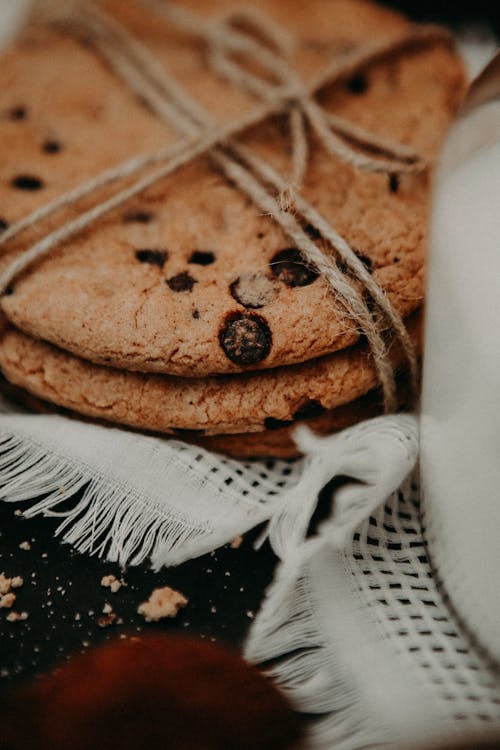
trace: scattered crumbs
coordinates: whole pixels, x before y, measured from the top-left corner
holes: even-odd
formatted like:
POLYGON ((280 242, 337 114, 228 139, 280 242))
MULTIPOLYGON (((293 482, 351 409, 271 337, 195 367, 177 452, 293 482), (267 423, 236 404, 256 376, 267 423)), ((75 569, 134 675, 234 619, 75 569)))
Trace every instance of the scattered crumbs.
POLYGON ((82 641, 82 645, 84 648, 88 648, 90 645, 91 644, 87 641, 82 641))
POLYGON ((7 615, 6 620, 9 622, 13 622, 24 621, 28 619, 28 613, 24 611, 20 613, 19 613, 15 611, 12 611, 7 615))
POLYGON ((95 614, 94 611, 95 610, 89 610, 88 612, 88 616, 91 617, 95 614))
POLYGON ((241 545, 243 541, 243 535, 239 535, 233 539, 230 544, 231 549, 238 549, 241 545))
POLYGON ((246 616, 250 619, 254 619, 254 613, 252 611, 248 610, 246 613, 246 616))
POLYGON ((114 593, 118 592, 119 590, 124 584, 123 580, 118 580, 113 574, 109 574, 102 577, 101 582, 101 586, 105 587, 110 588, 111 592, 114 593))
POLYGON ((225 571, 224 575, 228 577, 232 576, 231 575, 230 571, 225 571))
POLYGON ((81 619, 81 615, 78 611, 76 614, 75 612, 74 620, 76 621, 80 621, 81 619))
POLYGON ((210 552, 210 556, 213 557, 214 557, 216 553, 215 550, 213 550, 210 552))
POLYGON ((23 511, 21 509, 17 509, 14 511, 14 515, 19 517, 22 516, 23 516, 23 511))
POLYGON ((31 550, 31 545, 29 541, 25 540, 19 544, 19 549, 25 550, 27 551, 31 550))
POLYGON ((239 589, 240 592, 244 592, 245 590, 243 586, 242 585, 239 589))
POLYGON ((105 628, 115 623, 117 616, 113 611, 108 613, 101 616, 97 619, 97 625, 101 628, 105 628))
POLYGON ((138 613, 144 616, 146 622, 157 621, 166 617, 175 617, 181 608, 187 605, 188 601, 185 595, 167 586, 166 587, 154 589, 147 602, 142 603, 138 608, 138 613))
POLYGON ((23 577, 19 576, 16 576, 11 579, 11 588, 15 589, 18 588, 22 587, 24 585, 24 581, 23 577))
POLYGON ((16 599, 16 595, 14 593, 10 592, 5 594, 0 597, 0 608, 11 608, 13 605, 16 599))
POLYGON ((210 610, 211 612, 211 613, 215 614, 217 611, 215 604, 214 606, 212 606, 210 610))
POLYGON ((44 554, 43 552, 41 556, 44 560, 45 559, 49 556, 48 555, 45 551, 44 554))
POLYGON ((0 593, 1 595, 5 594, 9 592, 12 584, 12 579, 6 577, 3 571, 0 575, 0 593))
POLYGON ((124 622, 123 617, 122 619, 121 617, 117 619, 116 622, 118 625, 122 625, 124 622))
POLYGON ((213 572, 211 568, 206 568, 206 573, 211 573, 213 572))
POLYGON ((103 607, 102 611, 104 614, 108 614, 112 613, 113 609, 111 605, 110 604, 106 602, 103 607))

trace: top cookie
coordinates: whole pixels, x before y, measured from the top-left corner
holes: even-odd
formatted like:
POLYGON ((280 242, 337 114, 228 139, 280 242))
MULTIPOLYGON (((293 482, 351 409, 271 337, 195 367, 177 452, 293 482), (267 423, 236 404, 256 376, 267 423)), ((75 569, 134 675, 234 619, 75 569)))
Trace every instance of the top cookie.
MULTIPOLYGON (((304 361, 349 346, 360 334, 320 277, 306 268, 285 233, 214 169, 208 158, 200 157, 66 243, 17 281, 2 300, 3 311, 17 328, 95 362, 128 369, 194 376, 267 368, 304 361)), ((2 58, 3 85, 0 94, 0 219, 4 227, 99 172, 135 154, 146 153, 176 140, 178 136, 144 107, 93 51, 58 29, 33 28, 2 58)), ((428 173, 397 178, 363 172, 325 154, 311 136, 312 155, 302 193, 349 242, 404 317, 420 305, 423 292, 423 266, 429 183, 428 173)), ((370 66, 364 73, 321 90, 321 105, 375 134, 408 144, 432 160, 463 89, 463 70, 457 55, 444 43, 400 53, 370 66)), ((259 8, 299 38, 293 61, 294 67, 306 80, 333 56, 352 47, 403 32, 408 22, 397 14, 361 0, 310 0, 261 0, 259 8)), ((130 3, 108 2, 110 11, 120 8, 120 21, 144 42, 199 102, 222 122, 236 118, 256 104, 254 99, 214 75, 206 64, 204 47, 130 3)), ((286 175, 290 172, 288 121, 275 116, 240 138, 286 175)), ((2 249, 2 268, 39 235, 29 230, 2 249)), ((190 4, 190 8, 213 16, 235 4, 223 0, 190 4)), ((75 215, 73 208, 59 213, 57 223, 75 215)), ((321 244, 323 240, 311 231, 312 239, 321 244)), ((54 226, 53 219, 44 226, 47 232, 54 226)))

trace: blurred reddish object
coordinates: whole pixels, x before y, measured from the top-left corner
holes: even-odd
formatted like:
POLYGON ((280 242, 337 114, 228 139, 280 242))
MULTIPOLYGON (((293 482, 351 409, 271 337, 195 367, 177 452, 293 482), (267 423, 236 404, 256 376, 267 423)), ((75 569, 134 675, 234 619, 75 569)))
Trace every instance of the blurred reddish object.
POLYGON ((302 733, 298 719, 282 696, 265 677, 229 650, 194 639, 160 636, 147 636, 116 641, 72 658, 69 663, 51 675, 43 677, 12 693, 1 709, 2 750, 44 750, 130 750, 145 748, 187 750, 280 750, 299 747, 302 733))

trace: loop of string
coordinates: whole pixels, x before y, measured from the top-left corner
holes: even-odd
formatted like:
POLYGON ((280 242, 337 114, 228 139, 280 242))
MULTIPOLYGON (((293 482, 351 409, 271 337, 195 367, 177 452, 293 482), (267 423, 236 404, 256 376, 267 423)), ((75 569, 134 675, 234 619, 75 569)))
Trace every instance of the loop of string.
POLYGON ((14 260, 0 277, 0 294, 21 273, 60 244, 127 200, 200 155, 205 154, 262 210, 273 218, 295 242, 305 261, 323 276, 333 293, 367 338, 384 396, 385 410, 392 411, 398 405, 394 375, 383 337, 363 298, 330 258, 311 240, 294 214, 314 226, 331 245, 351 272, 363 285, 388 320, 401 343, 409 363, 412 383, 416 390, 417 364, 414 348, 403 321, 386 296, 342 237, 298 192, 306 171, 309 150, 306 129, 308 124, 327 152, 358 167, 372 171, 420 171, 426 165, 409 147, 378 138, 343 119, 322 110, 312 97, 315 90, 373 60, 409 45, 449 40, 449 36, 434 28, 412 31, 398 38, 369 45, 370 49, 354 50, 331 64, 308 85, 304 85, 290 69, 287 60, 292 44, 289 37, 257 11, 239 10, 214 23, 203 21, 171 3, 159 3, 155 0, 140 0, 183 31, 202 39, 208 45, 210 62, 216 70, 233 84, 242 86, 263 101, 237 121, 222 126, 188 94, 147 49, 116 22, 97 9, 78 5, 64 23, 70 30, 85 37, 132 90, 143 97, 156 115, 185 135, 180 142, 150 154, 140 155, 106 171, 41 208, 8 229, 0 237, 0 245, 60 209, 73 203, 107 185, 131 176, 157 163, 162 165, 46 236, 14 260), (288 112, 292 145, 292 175, 287 181, 255 152, 235 141, 233 137, 272 114, 288 112), (236 52, 256 55, 278 83, 272 84, 244 69, 230 57, 236 52), (236 20, 243 21, 278 50, 279 54, 232 27, 236 20), (362 156, 332 131, 361 146, 380 152, 386 159, 362 156), (269 193, 269 185, 277 191, 278 198, 269 193))

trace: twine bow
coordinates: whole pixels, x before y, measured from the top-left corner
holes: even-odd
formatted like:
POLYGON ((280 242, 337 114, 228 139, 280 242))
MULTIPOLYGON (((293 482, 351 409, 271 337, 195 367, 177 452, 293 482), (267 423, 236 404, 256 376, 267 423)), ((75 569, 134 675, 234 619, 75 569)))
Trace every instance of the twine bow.
POLYGON ((419 172, 427 166, 422 158, 408 146, 381 139, 320 107, 313 95, 321 88, 389 54, 412 47, 450 39, 449 34, 436 27, 411 27, 408 32, 396 38, 378 40, 350 51, 330 63, 307 84, 301 81, 288 62, 293 42, 283 30, 254 9, 236 9, 216 21, 205 21, 170 2, 139 0, 144 5, 183 32, 200 39, 207 47, 210 67, 232 84, 243 88, 259 100, 247 114, 227 124, 221 124, 183 89, 147 48, 95 5, 75 3, 63 16, 64 27, 89 42, 133 92, 140 95, 159 118, 174 126, 182 136, 179 142, 149 154, 140 155, 106 171, 42 207, 7 229, 0 237, 0 246, 27 228, 36 225, 55 212, 108 185, 140 173, 155 165, 161 165, 50 233, 16 258, 0 276, 0 293, 36 261, 110 211, 204 153, 219 169, 263 211, 275 220, 296 245, 306 264, 314 268, 325 280, 334 295, 368 340, 383 394, 385 411, 393 411, 397 405, 395 378, 379 322, 371 313, 363 296, 340 269, 335 259, 324 253, 303 229, 308 223, 334 248, 337 256, 353 277, 359 280, 399 340, 409 363, 411 384, 416 394, 417 366, 415 350, 402 319, 385 294, 344 239, 300 193, 309 158, 308 127, 328 154, 359 168, 374 172, 419 172), (286 180, 270 164, 236 138, 239 134, 277 112, 289 116, 292 152, 292 171, 286 180), (267 75, 259 77, 239 59, 257 60, 267 75), (367 154, 353 148, 352 143, 371 152, 367 154), (246 32, 237 27, 242 21, 250 31, 246 32))

